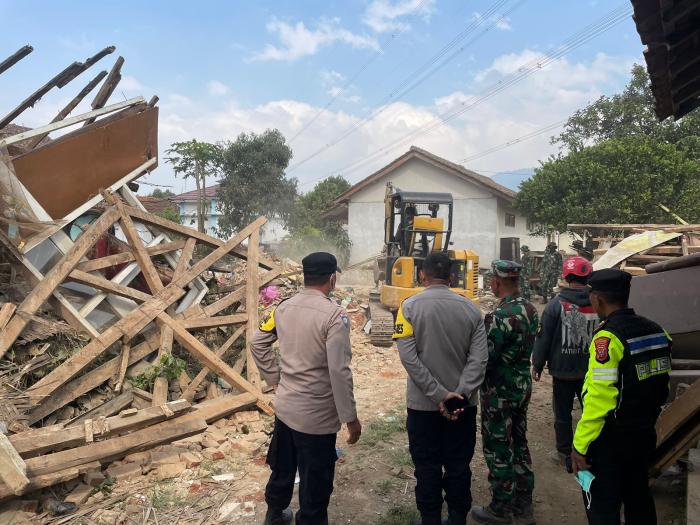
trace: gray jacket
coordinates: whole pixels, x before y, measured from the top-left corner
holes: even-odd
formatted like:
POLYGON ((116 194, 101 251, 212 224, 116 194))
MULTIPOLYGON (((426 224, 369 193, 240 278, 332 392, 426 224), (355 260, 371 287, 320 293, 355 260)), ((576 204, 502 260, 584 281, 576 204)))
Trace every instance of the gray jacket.
POLYGON ((450 391, 461 393, 469 400, 469 405, 476 405, 479 388, 483 380, 488 359, 487 338, 480 309, 471 301, 449 290, 447 286, 434 285, 403 302, 398 313, 394 334, 402 363, 408 373, 407 390, 407 407, 414 410, 435 411, 450 391))

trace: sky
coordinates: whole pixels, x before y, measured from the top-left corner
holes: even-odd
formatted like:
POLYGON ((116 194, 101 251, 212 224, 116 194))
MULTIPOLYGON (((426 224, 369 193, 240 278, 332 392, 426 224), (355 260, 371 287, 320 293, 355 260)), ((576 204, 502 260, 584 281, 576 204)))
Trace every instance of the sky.
MULTIPOLYGON (((109 69, 119 55, 125 58, 120 85, 110 99, 112 103, 139 96, 160 96, 159 143, 160 167, 140 181, 167 186, 177 194, 194 188, 193 181, 175 177, 162 155, 172 142, 195 139, 213 142, 233 140, 241 133, 278 128, 290 143, 294 155, 287 172, 298 180, 302 192, 329 175, 341 175, 356 183, 416 145, 488 176, 537 166, 558 150, 550 142, 558 123, 599 96, 620 91, 628 81, 632 63, 643 61, 643 49, 631 18, 629 2, 612 0, 486 0, 226 1, 69 2, 29 0, 0 0, 0 17, 4 27, 0 41, 0 59, 31 43, 34 52, 0 76, 0 113, 5 113, 69 63, 87 58, 110 44, 118 49, 61 90, 55 89, 14 122, 33 127, 46 124, 100 69, 109 69)), ((90 95, 74 114, 89 110, 90 95)), ((141 194, 149 193, 155 186, 142 185, 141 194)))

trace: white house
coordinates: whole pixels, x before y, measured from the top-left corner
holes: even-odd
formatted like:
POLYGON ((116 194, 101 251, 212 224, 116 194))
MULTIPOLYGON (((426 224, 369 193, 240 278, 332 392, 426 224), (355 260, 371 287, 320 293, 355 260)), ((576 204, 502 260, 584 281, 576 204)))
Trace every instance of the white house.
MULTIPOLYGON (((197 204, 198 194, 197 190, 188 192, 168 198, 178 205, 180 218, 182 224, 197 229, 197 204)), ((205 196, 207 200, 207 213, 204 224, 206 233, 210 235, 219 237, 217 230, 221 213, 218 203, 217 196, 220 185, 216 184, 205 188, 205 196)), ((261 244, 268 244, 278 242, 284 238, 288 233, 282 221, 278 219, 268 217, 268 222, 261 229, 261 244)))
POLYGON ((452 193, 454 203, 454 215, 451 241, 456 249, 470 249, 478 252, 481 267, 488 267, 493 259, 508 257, 514 243, 519 246, 527 245, 533 250, 543 250, 546 244, 546 238, 533 236, 526 218, 513 208, 515 192, 484 176, 413 145, 409 151, 381 169, 356 184, 336 199, 334 207, 325 215, 347 221, 347 228, 352 243, 351 264, 374 256, 382 251, 384 240, 384 200, 387 182, 404 191, 452 193))

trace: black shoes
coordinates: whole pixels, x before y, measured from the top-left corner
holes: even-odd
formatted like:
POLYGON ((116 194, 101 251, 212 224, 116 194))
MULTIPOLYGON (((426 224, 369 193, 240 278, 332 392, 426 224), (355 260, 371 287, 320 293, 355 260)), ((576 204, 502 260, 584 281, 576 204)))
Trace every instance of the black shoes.
POLYGON ((293 519, 293 514, 292 510, 288 508, 283 510, 275 509, 268 508, 265 518, 264 525, 288 525, 292 523, 293 519))

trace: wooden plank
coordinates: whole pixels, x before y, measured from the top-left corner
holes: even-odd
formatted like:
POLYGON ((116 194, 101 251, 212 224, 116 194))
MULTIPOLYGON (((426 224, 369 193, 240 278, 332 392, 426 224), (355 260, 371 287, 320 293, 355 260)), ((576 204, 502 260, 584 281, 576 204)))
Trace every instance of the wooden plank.
POLYGON ((103 196, 106 202, 115 206, 119 210, 120 218, 120 223, 138 265, 152 293, 156 293, 164 288, 161 279, 131 218, 124 208, 123 202, 116 195, 104 193, 103 196))
POLYGON ((66 427, 78 426, 89 419, 95 419, 99 417, 108 417, 118 413, 131 405, 134 395, 132 392, 127 390, 116 397, 75 418, 68 423, 66 427))
POLYGON ((657 446, 661 445, 682 425, 700 412, 700 382, 696 381, 679 397, 674 400, 660 415, 656 424, 657 442, 657 446))
MULTIPOLYGON (((99 83, 107 75, 107 71, 101 71, 63 108, 59 112, 50 123, 59 122, 68 116, 80 103, 99 83)), ((48 136, 48 132, 47 134, 36 136, 29 144, 28 149, 34 149, 44 138, 48 136)))
POLYGON ((101 291, 134 300, 141 303, 149 300, 153 296, 135 289, 80 270, 73 270, 68 276, 67 281, 74 281, 84 284, 101 291))
MULTIPOLYGON (((246 287, 242 287, 228 295, 204 308, 204 314, 208 316, 213 316, 237 302, 242 301, 245 297, 246 291, 246 287)), ((283 271, 278 268, 265 273, 260 279, 259 286, 261 287, 266 285, 278 277, 283 271)))
MULTIPOLYGON (((96 95, 91 105, 92 109, 95 110, 102 108, 106 103, 116 88, 121 79, 121 69, 125 61, 123 57, 119 56, 100 89, 96 95)), ((85 121, 84 126, 86 126, 94 122, 96 117, 94 117, 85 121)))
POLYGON ((164 377, 159 377, 155 379, 153 390, 152 403, 153 406, 159 406, 167 402, 168 390, 168 380, 164 377))
POLYGON ((8 69, 14 65, 33 51, 33 47, 29 45, 25 45, 19 49, 14 53, 7 58, 0 62, 0 74, 1 74, 8 69))
POLYGON ((114 208, 109 208, 78 238, 71 249, 44 277, 25 298, 19 306, 15 315, 0 335, 0 357, 2 357, 15 341, 27 324, 29 319, 51 295, 59 284, 67 277, 87 251, 91 249, 100 237, 116 221, 119 212, 114 208))
MULTIPOLYGON (((186 387, 183 391, 182 397, 188 401, 192 401, 199 386, 209 372, 208 367, 203 367, 197 375, 186 387)), ((244 327, 239 327, 215 352, 216 356, 223 359, 236 341, 245 332, 246 328, 244 327)))
POLYGON ((195 413, 177 417, 125 435, 89 444, 79 447, 31 458, 26 461, 27 473, 31 476, 36 476, 48 474, 83 464, 87 462, 114 460, 131 453, 149 449, 159 445, 200 433, 208 427, 206 421, 195 413))
POLYGON ((268 414, 273 416, 274 412, 268 403, 267 397, 256 387, 250 383, 232 369, 224 361, 192 335, 177 321, 165 313, 158 314, 158 319, 172 328, 174 332, 175 337, 180 344, 202 363, 237 389, 253 393, 258 400, 258 404, 259 408, 268 414))
POLYGON ((218 398, 205 401, 194 406, 195 414, 203 418, 210 424, 237 411, 252 407, 256 404, 257 400, 256 396, 250 393, 245 393, 241 394, 228 394, 218 398))
MULTIPOLYGON (((131 262, 135 260, 133 253, 129 251, 94 259, 80 263, 75 267, 78 271, 91 272, 131 262)), ((146 250, 151 257, 158 255, 175 251, 181 249, 185 246, 185 240, 178 240, 147 247, 146 250)))
MULTIPOLYGON (((31 477, 29 485, 25 488, 25 493, 29 493, 57 484, 69 481, 78 477, 88 471, 102 468, 99 462, 89 462, 78 466, 45 475, 31 477)), ((16 496, 6 484, 0 484, 0 499, 4 500, 16 496)))
POLYGON ((25 463, 13 446, 5 434, 0 433, 0 478, 5 484, 14 494, 19 495, 23 494, 30 482, 27 476, 27 469, 25 463))
POLYGON ((65 119, 61 121, 24 132, 8 137, 0 141, 0 145, 10 145, 40 135, 49 133, 82 122, 91 118, 100 116, 126 108, 139 104, 145 103, 145 99, 141 96, 124 101, 93 111, 73 117, 65 119))
POLYGON ((12 316, 15 312, 17 307, 14 303, 4 303, 0 309, 0 330, 4 329, 7 324, 12 316))
POLYGON ((252 354, 252 348, 251 341, 258 327, 258 300, 260 284, 258 263, 259 257, 259 251, 260 233, 258 229, 251 234, 248 242, 246 284, 246 311, 248 316, 247 323, 247 329, 245 349, 246 369, 246 374, 247 380, 258 388, 262 387, 260 373, 254 361, 252 354))
POLYGON ((181 325, 188 330, 196 330, 212 328, 222 326, 226 326, 234 324, 246 323, 248 320, 248 313, 240 313, 231 315, 212 317, 206 317, 182 320, 181 325))
MULTIPOLYGON (((207 245, 214 248, 218 248, 224 245, 224 241, 200 232, 191 228, 181 225, 139 209, 127 206, 127 210, 133 218, 143 222, 166 230, 175 233, 196 239, 203 244, 207 245)), ((273 261, 263 260, 259 261, 260 266, 268 270, 277 269, 282 273, 282 271, 273 261)), ((235 249, 230 250, 230 254, 234 256, 245 260, 247 256, 246 250, 239 247, 235 249)))
POLYGON ((45 401, 51 394, 76 375, 88 364, 118 340, 125 336, 132 338, 163 312, 172 304, 185 294, 183 287, 196 278, 204 271, 228 253, 254 230, 266 222, 265 218, 261 217, 243 229, 235 236, 195 264, 180 277, 172 282, 148 301, 144 303, 113 325, 83 348, 32 386, 26 392, 34 403, 45 401))
POLYGON ((192 258, 196 244, 196 239, 191 237, 187 239, 187 240, 180 254, 177 265, 174 271, 173 279, 177 279, 188 267, 192 258))
MULTIPOLYGON (((102 365, 70 382, 60 389, 56 391, 40 405, 32 410, 28 417, 29 424, 34 424, 78 397, 96 388, 117 374, 121 365, 121 356, 117 356, 102 365)), ((144 342, 131 349, 128 364, 130 366, 141 360, 158 349, 159 337, 151 333, 144 342)))
POLYGON ((121 351, 119 365, 119 370, 116 383, 114 389, 114 391, 118 393, 122 390, 126 374, 127 369, 129 365, 130 356, 131 352, 131 345, 129 340, 123 337, 122 342, 121 351))

